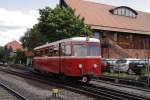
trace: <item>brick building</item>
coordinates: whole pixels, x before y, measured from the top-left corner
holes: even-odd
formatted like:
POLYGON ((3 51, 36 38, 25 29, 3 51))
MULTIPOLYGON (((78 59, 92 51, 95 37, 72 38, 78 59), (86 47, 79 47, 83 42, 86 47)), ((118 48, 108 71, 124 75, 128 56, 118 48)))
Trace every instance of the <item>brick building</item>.
POLYGON ((138 11, 126 6, 115 7, 115 6, 108 5, 97 3, 81 0, 60 0, 60 5, 65 7, 69 7, 73 9, 75 9, 75 14, 85 18, 85 23, 89 25, 90 25, 93 30, 94 33, 94 37, 100 39, 101 43, 101 55, 106 58, 123 58, 121 57, 144 58, 150 56, 150 13, 149 13, 138 11))

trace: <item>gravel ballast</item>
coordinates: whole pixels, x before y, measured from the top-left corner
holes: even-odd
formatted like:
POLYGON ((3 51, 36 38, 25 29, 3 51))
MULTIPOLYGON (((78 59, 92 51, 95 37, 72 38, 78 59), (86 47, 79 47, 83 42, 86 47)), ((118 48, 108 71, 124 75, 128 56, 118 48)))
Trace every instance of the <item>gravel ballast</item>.
POLYGON ((9 91, 4 88, 5 87, 0 86, 0 100, 21 100, 9 91))
POLYGON ((94 98, 90 97, 80 94, 76 93, 63 89, 59 89, 60 91, 59 96, 56 98, 55 99, 52 95, 52 89, 57 88, 57 87, 45 84, 39 83, 39 82, 28 79, 27 79, 17 76, 5 73, 5 72, 0 71, 0 82, 1 82, 5 84, 9 87, 16 91, 22 95, 23 95, 30 100, 95 100, 94 98))

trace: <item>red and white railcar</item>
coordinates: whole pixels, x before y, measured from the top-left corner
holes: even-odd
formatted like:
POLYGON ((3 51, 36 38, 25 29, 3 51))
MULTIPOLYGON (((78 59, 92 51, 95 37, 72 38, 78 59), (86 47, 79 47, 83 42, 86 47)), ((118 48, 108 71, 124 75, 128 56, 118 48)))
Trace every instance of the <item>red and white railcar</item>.
POLYGON ((89 81, 91 76, 96 76, 96 77, 101 75, 101 66, 100 47, 100 42, 99 40, 94 38, 80 37, 73 37, 75 38, 71 38, 58 41, 51 43, 46 44, 38 47, 34 48, 35 56, 33 59, 33 66, 35 70, 51 73, 58 74, 73 78, 78 79, 80 79, 84 81, 89 81))

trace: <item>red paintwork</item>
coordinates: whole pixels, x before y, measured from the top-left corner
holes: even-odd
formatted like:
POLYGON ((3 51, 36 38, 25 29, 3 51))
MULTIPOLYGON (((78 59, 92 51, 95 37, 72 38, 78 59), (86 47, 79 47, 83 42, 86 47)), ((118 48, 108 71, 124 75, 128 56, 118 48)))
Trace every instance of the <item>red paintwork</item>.
POLYGON ((36 57, 38 58, 34 59, 33 64, 35 68, 36 69, 37 69, 51 73, 58 73, 56 74, 63 73, 64 75, 71 76, 81 76, 88 75, 92 73, 93 73, 94 76, 100 76, 101 72, 101 69, 100 58, 86 58, 70 57, 60 57, 62 58, 56 57, 36 57), (83 68, 81 69, 77 66, 80 64, 84 65, 83 66, 83 68), (93 68, 94 64, 98 65, 97 66, 97 68, 93 68))
POLYGON ((33 63, 33 64, 36 70, 37 69, 38 69, 42 71, 53 73, 59 73, 59 66, 60 68, 59 64, 60 62, 59 61, 59 57, 54 57, 56 58, 52 57, 35 57, 33 63))
MULTIPOLYGON (((41 57, 41 54, 40 57, 34 57, 33 61, 33 65, 34 69, 36 69, 45 72, 59 74, 71 77, 72 78, 76 77, 78 78, 82 78, 84 76, 92 76, 90 75, 96 76, 100 76, 101 74, 101 59, 99 55, 94 57, 90 56, 92 57, 85 56, 87 57, 77 57, 73 56, 74 52, 73 47, 74 44, 80 44, 89 45, 87 44, 94 45, 100 47, 99 42, 95 42, 79 41, 70 41, 62 42, 62 40, 59 44, 58 42, 50 45, 50 43, 48 46, 46 45, 43 47, 36 48, 36 51, 41 50, 39 49, 43 50, 43 48, 48 48, 52 46, 57 46, 60 52, 59 56, 53 56, 45 57, 41 57), (64 56, 61 50, 63 49, 63 45, 65 44, 66 45, 70 45, 71 47, 71 55, 66 55, 64 56), (79 64, 82 64, 82 70, 80 67, 79 69, 79 64), (94 64, 98 66, 95 68, 94 69, 94 64)), ((89 53, 88 51, 87 53, 89 53)))
POLYGON ((91 73, 94 73, 95 76, 99 76, 100 74, 100 67, 101 69, 100 64, 100 58, 77 58, 73 57, 75 58, 63 58, 62 60, 62 64, 61 71, 65 74, 69 76, 78 76, 87 75, 91 73), (84 65, 83 66, 83 68, 81 69, 77 66, 80 64, 84 65), (97 64, 97 68, 92 67, 94 66, 92 65, 97 64))

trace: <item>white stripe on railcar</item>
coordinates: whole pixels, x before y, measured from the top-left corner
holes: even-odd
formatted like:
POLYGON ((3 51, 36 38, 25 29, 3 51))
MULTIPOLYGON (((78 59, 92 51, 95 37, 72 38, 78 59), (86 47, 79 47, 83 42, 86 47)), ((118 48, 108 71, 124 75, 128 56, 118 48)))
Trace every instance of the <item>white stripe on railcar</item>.
POLYGON ((95 56, 91 57, 91 56, 82 57, 68 56, 69 57, 64 56, 58 57, 60 56, 55 56, 53 57, 35 57, 32 59, 60 59, 58 58, 67 59, 83 59, 96 58, 101 58, 101 56, 95 56))
MULTIPOLYGON (((47 47, 54 45, 58 45, 57 44, 65 42, 78 41, 80 42, 81 40, 81 42, 86 41, 87 41, 87 37, 75 37, 73 38, 65 39, 58 41, 50 43, 44 44, 46 45, 39 46, 33 49, 35 50, 47 47)), ((95 42, 100 43, 100 40, 99 40, 95 38, 90 38, 89 37, 88 42, 95 42)))

